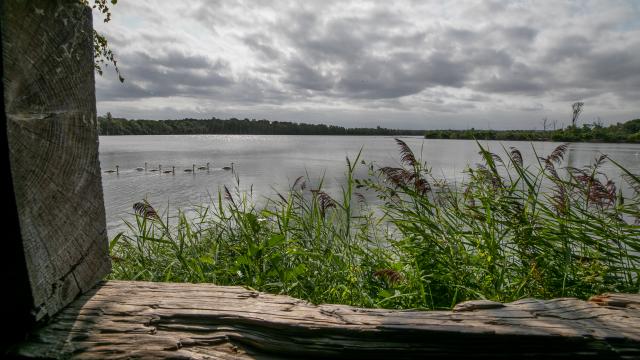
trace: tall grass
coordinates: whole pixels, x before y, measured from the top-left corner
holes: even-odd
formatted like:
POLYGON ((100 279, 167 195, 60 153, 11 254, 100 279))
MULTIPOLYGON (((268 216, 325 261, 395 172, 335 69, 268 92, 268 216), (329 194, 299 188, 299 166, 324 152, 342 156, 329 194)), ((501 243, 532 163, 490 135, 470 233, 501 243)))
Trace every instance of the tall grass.
POLYGON ((583 168, 560 167, 567 146, 561 146, 545 157, 539 157, 527 167, 516 148, 505 149, 502 157, 478 145, 484 163, 467 170, 467 180, 460 184, 451 184, 432 176, 426 163, 418 159, 404 142, 396 140, 400 148, 401 166, 378 168, 361 160, 359 153, 353 161, 347 159, 346 178, 340 196, 333 198, 321 188, 308 188, 306 178, 298 178, 286 194, 279 194, 258 209, 249 194, 223 187, 210 205, 197 208, 197 217, 180 212, 176 218, 160 216, 150 204, 143 202, 135 204, 135 222, 127 222, 129 231, 117 235, 109 244, 114 264, 113 278, 159 281, 201 282, 241 285, 268 292, 285 294, 319 303, 340 303, 368 307, 447 309, 459 301, 478 298, 506 301, 527 297, 548 298, 562 296, 586 297, 605 291, 640 292, 640 231, 637 223, 640 218, 640 178, 613 161, 629 183, 630 194, 625 194, 600 171, 606 156, 583 168), (354 175, 358 166, 368 167, 368 176, 356 179, 354 175), (377 196, 378 204, 368 205, 362 192, 377 196))

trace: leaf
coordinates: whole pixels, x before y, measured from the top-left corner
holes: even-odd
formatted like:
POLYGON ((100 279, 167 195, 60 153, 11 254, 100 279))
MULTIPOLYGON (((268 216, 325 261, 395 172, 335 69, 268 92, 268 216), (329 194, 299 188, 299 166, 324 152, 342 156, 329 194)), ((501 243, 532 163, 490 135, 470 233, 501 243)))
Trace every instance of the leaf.
POLYGON ((117 234, 110 242, 109 248, 109 252, 112 252, 113 250, 113 249, 118 242, 121 237, 122 237, 123 233, 124 232, 121 232, 117 234))
POLYGON ((269 247, 275 247, 281 244, 285 241, 285 236, 281 234, 275 234, 271 236, 268 241, 267 244, 269 247))
POLYGON ((198 258, 199 262, 210 265, 214 265, 214 260, 209 256, 202 256, 198 258))

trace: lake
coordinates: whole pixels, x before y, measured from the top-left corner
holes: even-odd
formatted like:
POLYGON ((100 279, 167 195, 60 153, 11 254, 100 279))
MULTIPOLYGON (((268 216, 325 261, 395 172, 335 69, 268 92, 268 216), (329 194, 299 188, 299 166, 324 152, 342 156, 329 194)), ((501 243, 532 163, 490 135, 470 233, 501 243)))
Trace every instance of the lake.
MULTIPOLYGON (((362 148, 362 158, 379 166, 399 166, 398 147, 393 137, 377 136, 302 136, 280 135, 169 135, 165 136, 100 136, 100 157, 108 233, 110 237, 125 229, 122 219, 132 219, 132 204, 146 198, 160 213, 169 209, 171 215, 177 209, 210 202, 211 198, 217 198, 218 189, 225 185, 231 189, 236 188, 236 175, 240 182, 239 190, 252 191, 255 202, 260 203, 266 198, 287 190, 299 176, 308 176, 311 180, 308 184, 313 188, 323 179, 323 189, 333 195, 339 194, 343 182, 347 156, 353 160, 362 148), (175 168, 175 175, 149 171, 160 167, 164 170, 175 168), (197 170, 191 173, 183 171, 209 163, 209 170, 197 170), (119 165, 119 174, 104 172, 109 169, 114 169, 119 165), (234 171, 223 170, 233 162, 234 171), (147 162, 147 171, 139 171, 135 169, 145 166, 147 162)), ((481 161, 477 144, 471 140, 439 140, 416 137, 401 137, 431 168, 435 176, 457 181, 463 180, 463 169, 481 161)), ((621 163, 633 172, 640 172, 640 144, 571 143, 564 163, 569 166, 580 167, 589 163, 603 153, 621 163)), ((510 141, 481 141, 492 151, 503 156, 502 146, 519 148, 526 164, 535 161, 534 149, 540 156, 546 156, 561 143, 510 141)), ((620 181, 618 169, 607 163, 602 169, 615 180, 620 181)), ((366 175, 366 169, 362 166, 359 174, 366 175)))

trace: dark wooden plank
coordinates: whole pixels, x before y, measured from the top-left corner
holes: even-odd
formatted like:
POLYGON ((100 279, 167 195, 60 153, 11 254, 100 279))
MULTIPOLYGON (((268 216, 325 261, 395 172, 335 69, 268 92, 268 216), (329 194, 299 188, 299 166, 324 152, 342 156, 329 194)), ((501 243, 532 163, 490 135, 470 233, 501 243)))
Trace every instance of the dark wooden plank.
MULTIPOLYGON (((226 287, 207 284, 186 284, 108 281, 84 295, 55 317, 53 321, 32 334, 29 340, 20 346, 16 354, 29 358, 51 357, 98 358, 279 358, 283 357, 356 358, 412 358, 418 356, 435 358, 459 355, 469 358, 494 358, 533 357, 558 358, 577 356, 603 359, 632 358, 640 356, 640 310, 632 307, 611 306, 569 298, 545 301, 528 299, 506 304, 480 302, 463 304, 454 311, 397 311, 378 309, 362 309, 339 305, 315 305, 293 298, 256 292, 237 287, 226 287)), ((608 299, 626 299, 627 303, 640 302, 640 295, 610 294, 608 299)))
POLYGON ((95 285, 110 269, 99 161, 93 65, 92 11, 77 0, 6 0, 2 5, 3 90, 11 170, 22 239, 9 239, 21 242, 31 297, 28 312, 36 321, 51 316, 75 299, 79 294, 95 285))

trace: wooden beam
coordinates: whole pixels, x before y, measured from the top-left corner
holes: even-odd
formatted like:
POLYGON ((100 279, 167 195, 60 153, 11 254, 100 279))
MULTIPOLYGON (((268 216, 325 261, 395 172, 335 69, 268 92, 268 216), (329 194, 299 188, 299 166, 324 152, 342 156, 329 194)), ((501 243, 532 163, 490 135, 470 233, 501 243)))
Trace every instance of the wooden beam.
POLYGON ((621 294, 603 295, 594 303, 571 298, 548 300, 526 299, 506 304, 482 301, 464 303, 452 311, 399 311, 376 309, 363 309, 338 305, 315 305, 286 296, 271 295, 235 287, 226 287, 207 284, 188 284, 108 281, 84 295, 62 312, 49 324, 36 332, 16 350, 16 354, 28 358, 50 357, 55 358, 75 357, 93 359, 148 358, 278 358, 283 357, 306 358, 391 358, 395 359, 421 357, 438 358, 456 355, 468 358, 509 358, 525 356, 547 358, 573 357, 607 359, 640 358, 640 295, 621 294))
POLYGON ((51 316, 75 299, 79 294, 91 288, 110 271, 99 160, 94 79, 93 36, 91 9, 80 4, 79 0, 7 0, 2 3, 2 39, 4 104, 11 171, 21 236, 4 240, 17 242, 23 253, 14 255, 24 262, 27 274, 22 274, 30 293, 25 315, 34 320, 41 320, 51 316))

